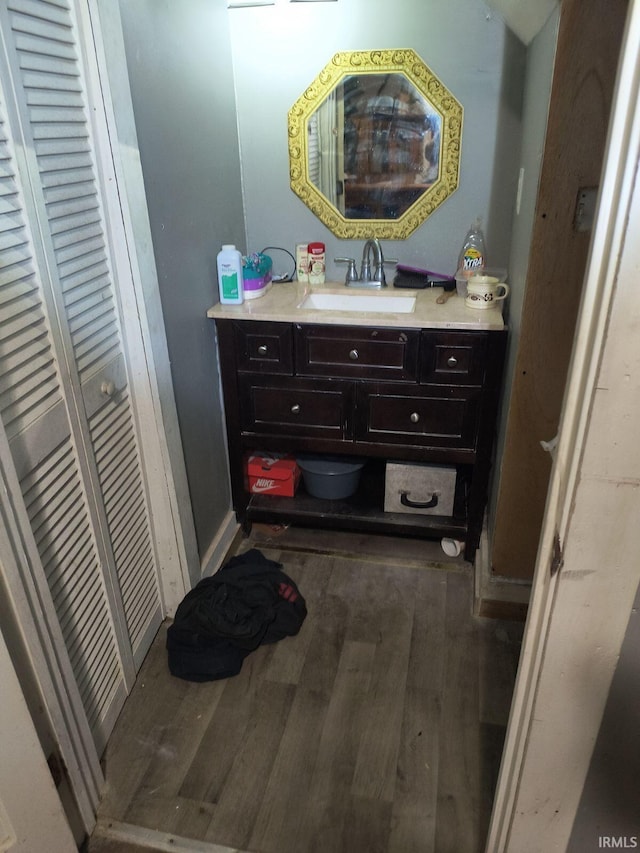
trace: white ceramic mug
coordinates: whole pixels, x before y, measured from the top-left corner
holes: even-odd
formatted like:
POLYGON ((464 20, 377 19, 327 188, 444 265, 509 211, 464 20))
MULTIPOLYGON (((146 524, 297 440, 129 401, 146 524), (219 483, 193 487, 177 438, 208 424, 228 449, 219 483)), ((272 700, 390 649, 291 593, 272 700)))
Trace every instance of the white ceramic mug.
POLYGON ((465 301, 466 306, 469 307, 482 310, 497 307, 497 303, 505 299, 509 291, 509 286, 495 277, 486 275, 477 275, 469 277, 467 288, 467 295, 465 301), (498 292, 502 289, 503 292, 498 292))

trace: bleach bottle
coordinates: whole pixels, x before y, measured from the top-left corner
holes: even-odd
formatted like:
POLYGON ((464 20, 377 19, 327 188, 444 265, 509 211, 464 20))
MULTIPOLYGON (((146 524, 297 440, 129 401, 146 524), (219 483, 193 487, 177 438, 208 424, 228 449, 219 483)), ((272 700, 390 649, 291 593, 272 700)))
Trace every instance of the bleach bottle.
POLYGON ((242 268, 242 255, 233 244, 225 244, 217 256, 217 262, 218 280, 220 303, 225 304, 242 304, 244 300, 243 275, 242 268))

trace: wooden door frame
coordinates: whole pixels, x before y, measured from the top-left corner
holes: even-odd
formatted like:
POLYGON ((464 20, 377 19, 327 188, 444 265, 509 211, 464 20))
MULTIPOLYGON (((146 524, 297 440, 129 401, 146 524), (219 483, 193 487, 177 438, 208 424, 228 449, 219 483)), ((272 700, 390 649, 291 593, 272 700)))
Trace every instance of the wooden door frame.
POLYGON ((640 517, 640 462, 637 449, 640 373, 640 294, 638 289, 640 210, 640 0, 631 0, 610 126, 602 187, 585 278, 583 295, 537 561, 530 608, 486 849, 487 853, 536 853, 541 850, 565 850, 569 841, 612 680, 638 586, 637 558, 640 534, 632 519, 640 517))
POLYGON ((491 575, 530 583, 533 573, 550 479, 552 459, 541 443, 551 441, 557 432, 567 377, 591 238, 589 227, 576 227, 576 205, 581 189, 598 187, 605 154, 606 136, 613 98, 616 73, 628 0, 597 0, 589 5, 577 0, 564 0, 560 10, 549 108, 529 248, 520 317, 516 321, 516 350, 511 367, 513 380, 509 400, 507 422, 499 465, 499 481, 492 520, 491 575))

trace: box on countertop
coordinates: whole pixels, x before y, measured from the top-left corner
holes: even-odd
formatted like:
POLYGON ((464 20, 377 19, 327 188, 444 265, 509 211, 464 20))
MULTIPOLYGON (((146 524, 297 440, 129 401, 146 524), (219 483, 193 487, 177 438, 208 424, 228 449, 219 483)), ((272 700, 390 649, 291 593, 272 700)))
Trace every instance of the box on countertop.
POLYGON ((295 459, 289 455, 255 451, 245 457, 245 471, 248 481, 247 486, 249 493, 293 497, 297 488, 301 474, 300 469, 295 459))
POLYGON ((384 512, 390 512, 452 516, 453 512, 456 477, 456 470, 455 466, 387 462, 385 470, 385 493, 384 512))

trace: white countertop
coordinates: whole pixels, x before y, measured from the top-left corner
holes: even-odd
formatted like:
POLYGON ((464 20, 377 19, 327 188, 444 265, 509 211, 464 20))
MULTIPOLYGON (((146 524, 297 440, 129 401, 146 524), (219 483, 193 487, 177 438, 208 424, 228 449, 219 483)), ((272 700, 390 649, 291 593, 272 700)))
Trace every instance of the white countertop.
POLYGON ((246 301, 241 305, 223 305, 218 303, 208 310, 207 316, 212 318, 291 322, 306 324, 329 324, 413 328, 496 330, 505 328, 500 307, 484 310, 479 310, 466 307, 464 299, 454 293, 444 304, 436 304, 436 298, 443 293, 443 288, 429 288, 422 290, 388 287, 381 291, 368 289, 348 288, 341 282, 328 282, 323 285, 310 285, 297 282, 273 283, 267 293, 258 298, 246 301), (375 297, 386 296, 416 296, 415 309, 409 313, 391 313, 387 312, 304 309, 298 307, 310 293, 365 294, 375 297))

